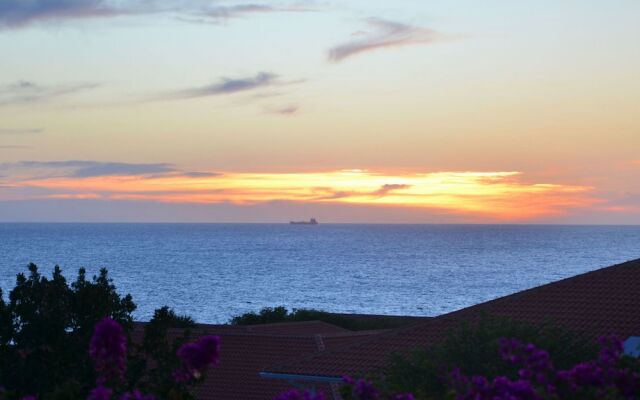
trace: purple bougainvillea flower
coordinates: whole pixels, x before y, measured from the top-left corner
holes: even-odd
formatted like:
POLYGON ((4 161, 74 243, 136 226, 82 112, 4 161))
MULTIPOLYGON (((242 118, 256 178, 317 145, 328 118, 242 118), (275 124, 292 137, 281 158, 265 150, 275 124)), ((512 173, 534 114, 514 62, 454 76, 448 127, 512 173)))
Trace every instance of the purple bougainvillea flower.
POLYGON ((320 393, 313 393, 307 390, 302 392, 296 389, 291 389, 275 397, 274 400, 325 400, 324 394, 320 393))
POLYGON ((176 381, 187 381, 194 378, 197 379, 201 377, 204 370, 209 366, 219 363, 220 347, 220 340, 218 336, 204 336, 195 342, 188 343, 181 346, 177 351, 177 355, 180 359, 182 364, 180 368, 174 372, 173 376, 176 381))
MULTIPOLYGON (((380 398, 380 393, 373 383, 364 379, 355 379, 345 374, 342 379, 346 386, 350 387, 353 398, 357 400, 375 400, 380 398)), ((390 397, 384 397, 390 400, 414 400, 413 394, 397 394, 390 397)))
POLYGON ((127 346, 125 334, 121 326, 115 321, 109 317, 105 317, 95 326, 94 333, 90 341, 89 354, 93 360, 98 377, 98 383, 102 384, 108 380, 113 378, 117 378, 121 379, 124 375, 126 367, 126 360, 127 346))
POLYGON ((87 399, 88 400, 109 400, 113 391, 110 389, 101 385, 100 385, 96 387, 90 392, 90 393, 87 399))
POLYGON ((355 383, 355 379, 350 376, 346 375, 342 377, 343 382, 349 385, 354 385, 355 383))
POLYGON ((406 394, 398 394, 392 397, 391 396, 391 400, 415 400, 415 398, 413 395, 413 394, 408 393, 406 394))
MULTIPOLYGON (((380 399, 380 393, 373 383, 364 379, 355 379, 350 376, 346 375, 342 377, 342 379, 346 386, 351 387, 351 394, 355 400, 373 400, 380 399)), ((384 398, 391 400, 416 400, 412 393, 405 393, 403 394, 395 394, 384 398)))
POLYGON ((374 400, 379 398, 379 392, 372 383, 363 379, 359 379, 356 383, 353 389, 353 395, 359 400, 374 400))
POLYGON ((152 395, 147 395, 143 394, 137 390, 134 390, 136 391, 130 393, 126 393, 122 396, 121 396, 120 400, 155 400, 155 397, 152 395))
POLYGON ((291 389, 276 396, 273 400, 302 400, 302 396, 300 392, 299 391, 295 389, 291 389))
POLYGON ((640 392, 640 375, 620 362, 623 355, 622 341, 617 336, 607 336, 600 339, 601 349, 596 359, 577 364, 568 370, 557 371, 554 367, 548 352, 538 349, 534 344, 525 344, 515 339, 501 338, 499 352, 503 360, 520 367, 517 381, 503 376, 495 377, 491 383, 485 377, 465 377, 459 369, 454 369, 450 376, 451 387, 457 400, 528 400, 594 398, 637 399, 640 392))
POLYGON ((623 343, 622 339, 615 335, 609 335, 607 336, 600 337, 598 341, 601 346, 601 349, 598 356, 598 361, 603 365, 607 366, 611 366, 615 364, 623 353, 623 343))

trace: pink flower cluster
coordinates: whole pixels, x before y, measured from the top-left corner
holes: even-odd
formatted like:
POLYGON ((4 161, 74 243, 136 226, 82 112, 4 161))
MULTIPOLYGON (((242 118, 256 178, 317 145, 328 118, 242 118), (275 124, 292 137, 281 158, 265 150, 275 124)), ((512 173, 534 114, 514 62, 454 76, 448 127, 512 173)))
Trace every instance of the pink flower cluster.
MULTIPOLYGON (((640 374, 627 367, 621 362, 623 354, 623 345, 621 340, 614 336, 607 336, 600 339, 601 350, 595 360, 580 363, 567 370, 556 370, 548 352, 538 348, 532 344, 526 344, 516 339, 500 339, 499 354, 503 360, 517 367, 518 373, 515 379, 504 376, 499 376, 491 379, 483 376, 466 376, 457 368, 450 374, 451 396, 457 400, 556 400, 591 399, 628 400, 640 398, 640 374)), ((343 377, 349 398, 357 400, 415 400, 412 394, 403 394, 385 395, 371 382, 364 379, 356 380, 350 377, 343 377)), ((278 396, 273 400, 324 400, 323 395, 291 390, 278 396)))
POLYGON ((500 354, 503 359, 519 368, 517 379, 510 379, 504 376, 495 377, 491 380, 482 376, 467 377, 455 369, 451 375, 452 386, 456 395, 456 400, 529 400, 589 398, 598 399, 637 399, 640 392, 640 374, 619 365, 623 350, 622 340, 614 336, 600 338, 601 349, 597 359, 580 363, 568 370, 556 370, 547 352, 531 344, 525 344, 516 339, 502 339, 500 345, 500 354))
MULTIPOLYGON (((356 380, 349 376, 344 376, 343 379, 344 384, 351 389, 351 396, 356 400, 379 400, 383 399, 382 395, 372 382, 365 379, 360 379, 356 380)), ((385 399, 392 400, 414 400, 414 396, 411 394, 395 394, 395 395, 384 397, 385 399)))
MULTIPOLYGON (((107 387, 107 383, 116 380, 122 380, 126 371, 126 362, 127 344, 123 329, 118 323, 109 317, 105 317, 96 325, 90 344, 89 353, 94 362, 97 375, 97 385, 88 396, 88 400, 111 400, 114 392, 112 388, 107 387)), ((181 362, 181 367, 174 374, 175 382, 184 382, 201 377, 207 367, 218 363, 220 351, 220 341, 218 336, 204 336, 195 342, 182 345, 177 351, 177 355, 181 362)), ((155 400, 154 396, 141 393, 137 389, 132 392, 128 392, 120 396, 120 400, 155 400)))
POLYGON ((89 353, 94 362, 96 372, 98 376, 98 384, 101 385, 112 379, 122 379, 126 370, 126 365, 127 343, 123 328, 115 321, 109 317, 105 317, 95 326, 93 335, 90 342, 89 353))
MULTIPOLYGON (((457 400, 515 400, 610 399, 627 400, 640 398, 640 374, 621 362, 623 354, 622 340, 614 336, 600 338, 601 349, 596 359, 580 363, 567 370, 556 370, 548 352, 530 344, 526 344, 516 339, 500 339, 499 355, 502 359, 518 368, 517 377, 498 376, 491 379, 483 376, 466 376, 458 368, 450 374, 452 396, 457 400)), ((122 327, 113 319, 106 317, 97 324, 89 348, 89 354, 94 362, 97 375, 96 386, 88 396, 87 400, 112 400, 115 391, 109 386, 122 381, 126 372, 127 341, 122 327)), ((182 364, 173 374, 176 382, 186 382, 200 378, 207 367, 218 364, 220 356, 220 339, 216 336, 203 336, 196 341, 182 345, 176 353, 182 364)), ((357 380, 347 376, 342 379, 349 396, 355 400, 415 400, 412 394, 384 394, 370 381, 363 379, 357 380)), ((274 400, 325 400, 325 395, 313 391, 292 389, 277 396, 274 400)), ((154 396, 135 391, 121 394, 118 400, 155 400, 154 396)), ((22 400, 35 400, 35 397, 29 396, 22 400)))
POLYGON ((198 341, 182 345, 177 352, 178 357, 181 359, 182 365, 179 369, 174 372, 174 379, 179 382, 182 382, 200 378, 205 368, 209 366, 218 364, 220 351, 220 341, 218 336, 203 336, 198 341))

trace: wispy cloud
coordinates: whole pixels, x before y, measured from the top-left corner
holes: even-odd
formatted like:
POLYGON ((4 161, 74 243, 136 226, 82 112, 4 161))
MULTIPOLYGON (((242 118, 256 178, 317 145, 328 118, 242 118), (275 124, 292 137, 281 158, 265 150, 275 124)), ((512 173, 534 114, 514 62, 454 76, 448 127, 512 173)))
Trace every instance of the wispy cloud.
POLYGON ((60 22, 70 20, 89 19, 121 16, 166 13, 178 14, 181 19, 191 22, 199 22, 218 23, 233 18, 244 17, 253 14, 259 14, 283 12, 297 12, 314 11, 314 8, 300 4, 288 5, 265 3, 252 3, 229 5, 220 5, 204 0, 185 0, 181 1, 167 0, 148 0, 140 2, 132 1, 104 0, 1 0, 0 5, 0 28, 10 29, 21 28, 39 22, 55 21, 60 22))
POLYGON ((125 9, 118 8, 113 3, 102 0, 2 0, 0 3, 0 27, 9 28, 15 28, 22 27, 37 21, 104 17, 117 15, 129 12, 125 9))
POLYGON ((297 114, 300 109, 301 108, 297 105, 286 105, 288 106, 278 107, 268 107, 264 110, 268 113, 285 116, 291 116, 295 114, 297 114))
MULTIPOLYGON (((314 188, 314 192, 319 193, 315 200, 328 200, 345 199, 351 197, 364 197, 368 196, 372 199, 384 197, 389 195, 395 191, 400 191, 411 188, 411 185, 407 184, 384 184, 377 189, 370 190, 370 192, 354 190, 336 190, 330 187, 314 188)), ((356 172, 359 174, 365 172, 356 172)))
POLYGON ((445 36, 431 29, 413 26, 386 20, 371 18, 366 20, 367 24, 374 31, 360 31, 353 35, 354 39, 336 46, 329 50, 328 55, 329 61, 335 62, 339 62, 358 54, 375 50, 417 44, 426 44, 438 42, 444 40, 445 36))
POLYGON ((0 135, 25 135, 42 133, 44 129, 38 128, 0 128, 0 135))
POLYGON ((405 184, 383 184, 379 189, 372 193, 375 195, 380 196, 384 196, 388 194, 393 191, 405 189, 407 189, 411 187, 411 185, 405 184))
POLYGON ((191 22, 210 23, 222 23, 226 22, 230 19, 246 17, 257 14, 265 14, 299 12, 314 12, 318 9, 307 5, 296 4, 292 5, 277 5, 265 3, 249 3, 226 6, 212 6, 201 9, 193 13, 192 17, 181 17, 181 19, 191 22))
POLYGON ((228 95, 243 92, 247 92, 269 87, 289 84, 289 82, 284 82, 280 80, 278 75, 268 72, 260 72, 253 76, 234 78, 223 77, 217 82, 207 85, 198 87, 194 87, 162 94, 153 98, 152 100, 186 99, 213 96, 228 95))
POLYGON ((18 105, 46 101, 64 96, 73 94, 98 87, 96 83, 85 83, 67 84, 52 86, 45 86, 28 81, 20 81, 0 86, 0 106, 18 105))
POLYGON ((182 176, 194 178, 209 178, 214 176, 218 176, 221 174, 217 173, 209 172, 188 171, 187 171, 181 171, 180 174, 182 176))
POLYGON ((172 164, 166 163, 133 163, 78 160, 66 160, 64 161, 23 161, 8 163, 0 163, 0 171, 12 171, 12 175, 24 179, 39 179, 55 177, 78 178, 113 176, 145 176, 149 178, 156 178, 170 176, 181 176, 193 178, 200 177, 211 177, 213 173, 184 171, 179 169, 172 164))
POLYGON ((23 145, 0 145, 0 149, 26 149, 31 148, 31 146, 23 145))

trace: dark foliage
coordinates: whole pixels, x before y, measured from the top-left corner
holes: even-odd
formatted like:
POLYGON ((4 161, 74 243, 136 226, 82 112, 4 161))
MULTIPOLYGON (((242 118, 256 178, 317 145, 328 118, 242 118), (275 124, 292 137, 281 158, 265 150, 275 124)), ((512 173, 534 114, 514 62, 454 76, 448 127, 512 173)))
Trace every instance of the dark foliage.
POLYGON ((189 392, 187 386, 169 378, 180 362, 177 355, 177 351, 180 346, 188 341, 191 336, 191 331, 195 324, 191 317, 178 315, 166 306, 155 310, 152 320, 144 326, 144 336, 141 343, 137 347, 136 358, 129 363, 130 382, 137 383, 136 388, 148 393, 154 393, 157 398, 177 400, 194 398, 189 392))
POLYGON ((518 368, 497 358, 501 337, 516 337, 525 342, 534 344, 541 348, 547 349, 557 368, 563 369, 592 358, 597 354, 598 348, 596 343, 574 332, 570 332, 551 324, 535 325, 499 318, 485 317, 475 323, 462 325, 450 331, 444 340, 436 346, 416 350, 408 355, 392 355, 383 374, 385 379, 380 381, 380 385, 388 392, 412 392, 418 399, 430 399, 443 398, 448 390, 448 376, 453 369, 458 368, 465 375, 499 376, 517 378, 518 368))
POLYGON ((393 317, 386 318, 382 316, 374 318, 362 319, 355 316, 350 318, 348 315, 338 314, 312 309, 293 309, 290 311, 284 306, 266 307, 257 312, 250 312, 235 317, 231 319, 230 324, 235 325, 251 325, 284 322, 294 322, 318 320, 354 331, 397 328, 408 323, 401 319, 393 317))
MULTIPOLYGON (((10 399, 31 395, 44 399, 58 399, 85 398, 96 382, 93 365, 88 354, 89 343, 96 323, 107 316, 118 322, 130 339, 134 330, 132 314, 136 307, 130 295, 120 296, 106 269, 101 269, 98 275, 88 280, 85 269, 80 269, 77 278, 69 285, 57 265, 50 278, 41 275, 36 265, 29 264, 29 274, 18 274, 15 287, 9 294, 6 303, 0 291, 0 386, 6 390, 5 396, 10 399)), ((177 334, 173 343, 162 339, 169 328, 190 326, 194 323, 187 317, 177 316, 167 308, 158 310, 142 335, 129 348, 130 367, 124 389, 128 387, 144 387, 164 398, 189 398, 185 388, 177 387, 182 396, 166 397, 167 391, 164 382, 170 381, 171 370, 178 365, 175 355, 175 346, 185 340, 177 334)))
POLYGON ((131 313, 136 309, 130 295, 120 298, 105 269, 90 281, 86 279, 85 269, 81 269, 75 282, 69 286, 59 267, 55 267, 51 278, 41 276, 35 264, 29 264, 29 276, 18 274, 15 287, 9 294, 9 302, 4 305, 2 331, 3 352, 0 362, 0 380, 9 392, 18 395, 34 394, 41 398, 61 399, 73 394, 85 393, 94 379, 91 364, 87 356, 87 348, 95 323, 107 315, 129 329, 132 323, 131 313))

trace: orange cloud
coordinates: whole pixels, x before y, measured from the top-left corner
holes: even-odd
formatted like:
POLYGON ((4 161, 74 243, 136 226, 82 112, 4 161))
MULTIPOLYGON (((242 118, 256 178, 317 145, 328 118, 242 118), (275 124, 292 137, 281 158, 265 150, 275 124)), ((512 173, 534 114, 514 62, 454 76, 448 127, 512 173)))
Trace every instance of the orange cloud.
POLYGON ((340 171, 300 173, 229 173, 206 176, 182 176, 172 175, 153 177, 138 175, 124 176, 74 177, 60 177, 24 180, 15 184, 20 187, 47 191, 47 198, 60 198, 152 201, 186 203, 219 203, 252 204, 279 201, 314 203, 334 203, 391 207, 407 207, 433 209, 506 221, 519 220, 529 220, 545 216, 566 214, 572 208, 589 206, 597 201, 589 195, 592 188, 584 186, 525 182, 521 173, 512 171, 494 172, 443 172, 400 174, 389 174, 359 170, 344 170, 340 171))

